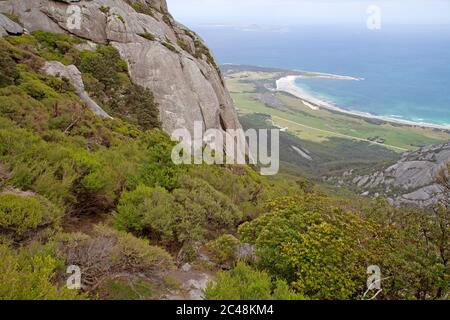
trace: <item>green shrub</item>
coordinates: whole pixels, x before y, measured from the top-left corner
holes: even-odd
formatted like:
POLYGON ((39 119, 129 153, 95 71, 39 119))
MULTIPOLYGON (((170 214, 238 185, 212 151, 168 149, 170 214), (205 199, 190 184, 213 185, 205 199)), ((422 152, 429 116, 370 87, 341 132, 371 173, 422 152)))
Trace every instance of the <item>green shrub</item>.
POLYGON ((12 175, 9 182, 22 190, 31 190, 44 196, 61 206, 70 204, 74 199, 72 192, 73 185, 80 176, 75 167, 73 159, 71 156, 70 147, 64 147, 58 144, 47 143, 38 137, 25 130, 20 130, 8 126, 4 129, 0 127, 0 150, 4 147, 6 160, 12 167, 12 175))
POLYGON ((154 292, 154 286, 150 283, 143 280, 139 280, 131 281, 124 279, 110 279, 102 286, 102 290, 109 300, 132 300, 151 299, 154 292))
POLYGON ((264 215, 253 221, 242 225, 239 230, 242 240, 256 245, 260 266, 275 276, 284 279, 304 295, 316 299, 347 299, 357 294, 364 284, 365 266, 364 262, 368 254, 364 249, 360 251, 352 250, 356 245, 358 236, 361 241, 370 235, 364 233, 360 221, 349 212, 343 215, 338 209, 328 205, 327 200, 314 195, 315 199, 303 197, 279 199, 272 202, 273 208, 268 214, 264 215), (326 212, 330 212, 331 217, 326 216, 326 212))
MULTIPOLYGON (((10 70, 14 69, 14 64, 17 71, 19 66, 24 70, 39 72, 42 68, 44 64, 44 60, 39 55, 36 49, 37 42, 32 36, 28 35, 23 35, 21 36, 10 36, 0 39, 0 50, 3 56, 5 57, 9 56, 12 60, 6 58, 6 62, 11 62, 11 66, 5 68, 10 70)), ((13 83, 14 84, 20 84, 20 77, 13 83)))
POLYGON ((177 211, 183 209, 175 204, 174 199, 165 189, 158 187, 154 189, 146 186, 140 185, 133 191, 123 193, 119 202, 118 209, 118 213, 116 217, 116 225, 121 230, 126 230, 141 234, 146 230, 153 232, 164 242, 168 243, 174 239, 175 234, 177 211))
POLYGON ((287 286, 286 282, 280 280, 273 283, 271 278, 268 273, 255 270, 240 261, 233 270, 225 272, 219 272, 216 277, 215 283, 210 283, 207 288, 205 294, 206 299, 211 300, 293 300, 303 300, 302 296, 295 293, 287 286))
MULTIPOLYGON (((384 278, 382 299, 394 299, 433 300, 446 299, 450 293, 450 271, 448 263, 450 256, 450 244, 448 235, 450 234, 450 196, 443 199, 442 203, 434 208, 432 212, 413 207, 400 209, 390 206, 385 199, 380 198, 365 211, 366 219, 376 222, 377 226, 376 256, 384 278)), ((449 190, 448 178, 440 182, 449 196, 449 190)))
POLYGON ((105 211, 116 198, 118 193, 127 185, 127 181, 138 174, 136 159, 137 148, 135 144, 124 143, 121 147, 113 147, 92 152, 87 151, 85 145, 71 144, 71 139, 65 136, 56 142, 47 142, 25 130, 20 130, 9 125, 4 128, 0 127, 0 151, 6 162, 10 164, 12 169, 12 174, 8 182, 23 190, 30 190, 43 195, 61 207, 66 208, 79 203, 86 208, 105 208, 105 211), (99 195, 107 200, 105 206, 99 201, 99 195), (116 165, 120 165, 123 170, 116 170, 116 165))
POLYGON ((180 178, 180 188, 176 189, 171 193, 160 187, 152 188, 143 185, 139 186, 133 191, 123 193, 119 202, 116 218, 116 225, 122 230, 126 230, 141 235, 147 235, 166 244, 171 243, 180 244, 192 241, 203 241, 211 232, 219 233, 223 230, 231 230, 238 224, 242 217, 241 212, 231 204, 228 198, 214 189, 205 182, 200 180, 184 177, 180 178))
POLYGON ((20 86, 29 96, 37 100, 42 100, 48 98, 56 98, 58 97, 56 93, 48 86, 44 83, 43 82, 36 79, 29 78, 23 83, 20 86))
POLYGON ((48 127, 49 116, 44 105, 40 102, 30 97, 23 88, 10 86, 6 88, 0 89, 0 115, 8 118, 23 127, 31 128, 37 131, 41 131, 47 129, 48 127))
POLYGON ((124 25, 126 23, 124 18, 123 17, 119 15, 115 15, 115 17, 117 17, 124 25))
POLYGON ((123 115, 127 115, 126 119, 133 123, 138 125, 142 130, 146 130, 160 127, 159 114, 158 106, 154 100, 154 96, 150 90, 137 85, 131 85, 123 89, 121 97, 115 99, 110 102, 110 107, 116 112, 123 115))
POLYGON ((279 198, 269 202, 267 206, 268 213, 239 227, 240 240, 256 245, 258 266, 273 276, 284 280, 301 295, 314 299, 361 299, 366 291, 367 267, 374 264, 381 268, 383 276, 383 293, 377 298, 386 299, 432 299, 436 297, 442 298, 448 290, 445 279, 449 277, 445 267, 445 257, 440 252, 446 251, 447 246, 443 236, 448 232, 448 217, 415 209, 396 209, 381 201, 373 204, 369 202, 363 204, 342 198, 333 198, 317 193, 308 193, 290 197, 279 198))
POLYGON ((228 272, 220 272, 216 275, 215 284, 209 284, 205 292, 206 299, 211 300, 267 300, 271 299, 271 279, 268 273, 256 271, 243 263, 238 263, 238 265, 232 270, 228 272))
POLYGON ((253 169, 243 166, 232 166, 225 168, 217 166, 204 165, 200 166, 193 166, 189 168, 189 175, 193 177, 201 179, 205 181, 217 190, 226 195, 245 215, 244 219, 254 219, 264 211, 261 204, 265 202, 267 190, 271 188, 265 185, 263 180, 253 169))
POLYGON ((273 290, 272 297, 275 300, 307 300, 307 298, 301 294, 296 292, 291 289, 287 283, 283 280, 278 280, 274 282, 275 289, 273 290))
POLYGON ((56 272, 61 266, 61 262, 45 252, 39 253, 29 256, 21 252, 17 253, 11 249, 4 245, 0 244, 0 300, 67 300, 84 298, 83 294, 79 296, 77 291, 69 290, 64 287, 58 288, 52 281, 56 272))
POLYGON ((38 199, 34 197, 23 196, 11 194, 0 194, 0 227, 5 228, 10 228, 20 233, 22 233, 29 229, 35 229, 42 221, 42 213, 43 209, 38 199))
POLYGON ((241 211, 233 204, 229 198, 212 187, 203 180, 192 178, 186 176, 180 179, 180 188, 173 192, 177 202, 181 204, 191 216, 193 222, 188 222, 187 228, 191 225, 194 229, 196 225, 202 225, 206 228, 214 230, 220 233, 224 231, 232 229, 242 221, 243 215, 241 211))
POLYGON ((218 239, 209 242, 206 246, 210 257, 213 262, 217 264, 223 268, 229 268, 233 267, 237 260, 236 252, 239 241, 238 239, 231 235, 221 235, 218 239))
POLYGON ((38 45, 38 42, 36 38, 31 35, 21 35, 13 36, 15 35, 12 35, 5 37, 5 42, 1 42, 3 47, 6 41, 8 43, 9 43, 16 48, 15 53, 17 54, 21 54, 20 50, 16 50, 19 48, 23 50, 31 51, 33 54, 37 54, 36 46, 38 45))
POLYGON ((61 33, 53 33, 42 31, 35 31, 31 34, 37 42, 37 50, 41 56, 47 60, 56 60, 61 62, 66 65, 78 63, 80 58, 80 53, 73 45, 83 43, 84 41, 80 39, 67 34, 61 33))
POLYGON ((18 70, 16 69, 15 62, 11 57, 9 53, 4 49, 0 48, 0 70, 3 70, 0 74, 0 88, 3 87, 16 83, 20 76, 18 70))
POLYGON ((186 171, 186 167, 173 164, 171 156, 172 150, 175 144, 172 142, 167 134, 160 130, 151 130, 142 135, 139 140, 140 145, 145 154, 145 162, 142 168, 141 175, 139 181, 144 184, 151 187, 160 186, 170 191, 176 188, 179 184, 179 179, 186 171))
POLYGON ((61 212, 54 207, 51 203, 41 197, 8 193, 0 194, 0 228, 9 229, 21 234, 28 230, 36 228, 41 225, 55 222, 61 216, 61 212))
POLYGON ((81 54, 81 61, 79 65, 79 68, 81 72, 90 74, 107 87, 115 86, 119 81, 119 73, 127 71, 127 64, 122 60, 118 51, 113 46, 99 45, 95 52, 89 51, 83 51, 81 54))

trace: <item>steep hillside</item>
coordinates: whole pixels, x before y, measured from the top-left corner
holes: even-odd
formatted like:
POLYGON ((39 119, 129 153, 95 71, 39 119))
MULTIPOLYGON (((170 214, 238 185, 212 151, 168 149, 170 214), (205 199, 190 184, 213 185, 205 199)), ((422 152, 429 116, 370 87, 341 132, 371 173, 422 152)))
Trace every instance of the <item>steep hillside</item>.
MULTIPOLYGON (((197 115, 211 126, 227 127, 237 121, 225 90, 205 47, 198 52, 176 43, 170 35, 181 27, 171 20, 164 2, 158 1, 112 1, 71 1, 82 6, 84 27, 75 34, 64 32, 63 15, 70 1, 0 1, 0 7, 10 13, 0 16, 0 212, 0 299, 253 299, 367 299, 367 267, 379 266, 385 278, 377 299, 449 299, 450 252, 449 241, 450 203, 443 201, 430 212, 415 208, 402 209, 393 207, 381 199, 374 201, 357 196, 341 197, 321 191, 311 181, 287 175, 263 178, 250 166, 175 165, 171 158, 174 143, 165 131, 178 124, 190 125, 197 115), (141 25, 148 31, 142 37, 126 30, 140 30, 141 25), (123 19, 128 29, 117 29, 123 19), (207 77, 217 77, 216 85, 207 77), (163 114, 173 112, 173 119, 163 114), (219 102, 222 91, 225 103, 219 102)), ((441 185, 450 191, 450 181, 443 179, 441 185)))
POLYGON ((159 106, 162 126, 168 133, 181 127, 192 131, 194 121, 202 121, 206 129, 211 128, 239 128, 239 123, 230 96, 224 87, 222 77, 211 53, 202 40, 194 33, 174 20, 168 11, 165 0, 79 0, 11 0, 9 1, 0 1, 0 11, 17 18, 29 32, 39 30, 56 33, 68 33, 92 42, 85 45, 86 49, 96 44, 109 44, 118 50, 122 58, 127 61, 132 82, 150 90, 159 106), (76 21, 78 11, 80 20, 76 21))
MULTIPOLYGON (((178 265, 197 260, 200 249, 220 235, 234 232, 239 224, 261 213, 263 201, 273 193, 285 196, 292 186, 288 183, 273 188, 249 168, 192 167, 176 166, 171 159, 172 143, 168 135, 159 129, 158 114, 152 94, 130 81, 126 66, 115 48, 107 45, 98 46, 95 51, 77 50, 87 42, 69 35, 35 31, 30 35, 8 36, 0 39, 0 258, 0 298, 25 299, 85 298, 98 296, 105 299, 163 298, 182 285, 170 275, 178 265), (76 265, 83 269, 82 292, 65 290, 65 270, 68 265, 76 265), (84 100, 77 84, 80 77, 87 83, 86 89, 113 118, 96 114, 84 100), (66 67, 62 63, 50 62, 48 58, 74 62, 81 71, 65 74, 73 78, 59 77, 66 67), (107 88, 103 91, 92 90, 93 84, 107 88), (21 280, 34 277, 41 282, 21 280)), ((184 281, 191 281, 190 274, 183 274, 184 281)), ((189 288, 182 290, 189 294, 189 288)))

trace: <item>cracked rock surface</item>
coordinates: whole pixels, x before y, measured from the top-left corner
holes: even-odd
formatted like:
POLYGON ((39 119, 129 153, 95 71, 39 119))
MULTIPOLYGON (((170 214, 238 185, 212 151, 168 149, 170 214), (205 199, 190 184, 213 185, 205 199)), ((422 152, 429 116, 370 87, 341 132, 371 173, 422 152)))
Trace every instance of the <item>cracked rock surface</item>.
POLYGON ((403 154, 401 159, 396 163, 381 171, 377 171, 367 175, 356 175, 351 176, 351 183, 362 191, 364 195, 378 194, 382 193, 389 197, 390 202, 398 206, 403 205, 412 204, 427 207, 434 205, 444 196, 448 196, 443 193, 442 189, 436 181, 437 176, 441 174, 449 174, 446 168, 450 160, 450 142, 446 142, 448 143, 424 147, 416 151, 403 154))

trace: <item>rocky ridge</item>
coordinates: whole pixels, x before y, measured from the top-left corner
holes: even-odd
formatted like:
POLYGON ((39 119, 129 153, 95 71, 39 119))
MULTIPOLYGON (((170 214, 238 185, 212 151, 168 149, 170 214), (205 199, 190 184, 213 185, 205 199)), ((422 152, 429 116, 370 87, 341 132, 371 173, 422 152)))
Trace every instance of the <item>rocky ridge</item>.
POLYGON ((205 44, 196 34, 174 20, 170 14, 165 0, 1 0, 0 5, 0 12, 4 13, 0 19, 0 34, 4 35, 39 30, 58 33, 68 33, 87 40, 95 44, 110 44, 116 48, 128 63, 130 76, 133 82, 151 90, 160 109, 160 115, 163 129, 170 133, 176 129, 185 128, 192 132, 196 121, 202 121, 205 130, 212 128, 225 130, 241 128, 230 96, 223 83, 223 78, 210 51, 205 44), (23 27, 7 18, 7 15, 17 17, 23 27))
POLYGON ((449 176, 448 167, 450 161, 450 142, 447 143, 424 147, 416 151, 404 153, 399 161, 383 170, 376 171, 370 174, 363 175, 359 175, 353 172, 346 172, 341 180, 360 191, 363 195, 377 197, 383 194, 387 196, 389 201, 393 204, 399 206, 412 204, 427 207, 435 205, 439 200, 448 195, 444 194, 442 188, 437 182, 437 177, 442 174, 449 176))

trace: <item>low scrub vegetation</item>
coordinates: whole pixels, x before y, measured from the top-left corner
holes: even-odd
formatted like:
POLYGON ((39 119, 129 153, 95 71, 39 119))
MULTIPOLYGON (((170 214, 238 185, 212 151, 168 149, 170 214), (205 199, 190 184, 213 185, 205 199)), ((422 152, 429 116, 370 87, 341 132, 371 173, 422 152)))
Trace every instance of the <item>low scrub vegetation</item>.
POLYGON ((7 230, 11 230, 16 233, 21 234, 29 230, 34 230, 40 226, 54 224, 60 217, 61 219, 62 212, 47 200, 42 197, 31 195, 25 195, 5 192, 7 193, 0 194, 0 229, 7 230))
POLYGON ((415 209, 394 209, 381 200, 375 203, 355 197, 333 197, 318 191, 310 181, 292 176, 271 179, 259 176, 253 168, 245 166, 177 166, 170 160, 174 142, 158 127, 157 109, 150 91, 130 83, 127 66, 112 46, 100 46, 94 51, 80 51, 73 45, 83 40, 43 33, 0 39, 0 65, 4 71, 0 77, 0 260, 0 299, 158 299, 166 296, 175 286, 166 279, 175 267, 190 261, 197 268, 205 267, 218 274, 205 293, 208 299, 362 299, 366 288, 368 265, 379 265, 383 274, 383 291, 377 298, 392 299, 448 299, 449 285, 449 205, 444 203, 432 214, 415 209), (47 58, 76 64, 82 72, 88 92, 106 109, 115 115, 115 119, 99 119, 84 107, 67 81, 43 75, 39 70, 47 58), (66 290, 66 269, 70 264, 79 266, 83 273, 81 290, 66 290), (236 249, 246 247, 253 259, 244 259, 236 249))

